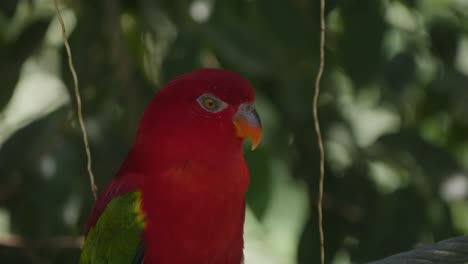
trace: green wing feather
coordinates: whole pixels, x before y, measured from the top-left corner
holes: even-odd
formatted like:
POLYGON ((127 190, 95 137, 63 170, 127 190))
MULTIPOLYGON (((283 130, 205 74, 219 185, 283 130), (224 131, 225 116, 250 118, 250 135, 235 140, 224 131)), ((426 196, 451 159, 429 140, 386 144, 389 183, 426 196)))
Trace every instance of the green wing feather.
POLYGON ((113 199, 107 206, 105 210, 99 218, 95 226, 90 229, 85 240, 80 260, 80 264, 101 264, 105 263, 120 264, 128 264, 133 262, 135 257, 140 251, 141 244, 140 243, 141 237, 144 227, 144 218, 140 208, 141 201, 140 192, 129 192, 113 199))

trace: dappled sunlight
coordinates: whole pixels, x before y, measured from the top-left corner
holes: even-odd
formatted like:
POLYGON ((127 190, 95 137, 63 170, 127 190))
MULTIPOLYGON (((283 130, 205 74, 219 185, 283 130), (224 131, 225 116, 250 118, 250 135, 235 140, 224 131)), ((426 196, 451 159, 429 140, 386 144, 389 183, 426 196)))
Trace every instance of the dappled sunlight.
POLYGON ((195 2, 194 0, 190 6, 190 14, 193 20, 199 23, 202 23, 207 21, 208 20, 212 10, 212 5, 213 5, 212 1, 206 0, 196 0, 195 2))
MULTIPOLYGON (((314 79, 318 64, 318 3, 314 1, 232 1, 210 0, 176 1, 74 1, 59 1, 80 83, 84 118, 89 136, 97 185, 101 191, 119 169, 131 146, 142 113, 158 89, 175 77, 202 67, 223 68, 238 73, 250 81, 256 93, 256 108, 262 120, 263 138, 258 148, 252 153, 247 141, 244 154, 250 173, 245 226, 245 264, 293 264, 318 263, 320 254, 316 204, 318 195, 319 157, 312 113, 314 79)), ((327 264, 364 263, 429 243, 468 233, 468 2, 463 0, 385 1, 327 1, 327 33, 325 69, 319 105, 319 115, 325 144, 324 227, 327 264)), ((81 135, 76 118, 72 79, 52 0, 0 0, 0 74, 2 81, 0 92, 0 263, 77 263, 86 223, 93 200, 86 172, 86 162, 81 135), (39 247, 25 247, 22 238, 39 247)), ((170 116, 174 109, 167 109, 166 115, 170 116)))
POLYGON ((297 255, 296 249, 299 244, 299 240, 309 214, 310 205, 307 199, 306 186, 299 181, 292 180, 289 174, 286 164, 282 161, 271 161, 273 175, 271 175, 273 181, 272 188, 272 197, 261 221, 257 219, 250 209, 247 210, 247 216, 245 226, 245 232, 246 264, 254 263, 289 264, 296 263, 297 255))
POLYGON ((10 215, 9 211, 3 208, 0 208, 0 237, 3 236, 3 237, 9 235, 11 232, 11 222, 10 215))
POLYGON ((24 64, 23 72, 13 95, 10 101, 4 110, 0 122, 0 143, 5 140, 18 129, 41 117, 45 116, 53 111, 69 102, 69 95, 60 79, 57 77, 41 71, 41 66, 32 59, 24 64))
POLYGON ((462 37, 458 48, 458 53, 456 59, 456 66, 459 71, 466 75, 468 75, 468 37, 462 37))

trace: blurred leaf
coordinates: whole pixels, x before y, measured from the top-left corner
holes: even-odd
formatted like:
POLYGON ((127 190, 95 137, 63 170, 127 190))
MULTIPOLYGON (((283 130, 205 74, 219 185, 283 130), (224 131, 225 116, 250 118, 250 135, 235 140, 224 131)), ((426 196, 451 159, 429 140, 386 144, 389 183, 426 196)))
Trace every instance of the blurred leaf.
POLYGON ((424 202, 423 198, 417 190, 412 187, 408 187, 397 191, 381 198, 377 203, 379 207, 374 214, 369 216, 365 232, 361 237, 357 248, 352 251, 353 261, 361 263, 383 256, 395 253, 408 248, 417 243, 427 225, 427 209, 421 206, 424 202))
POLYGON ((0 163, 2 171, 3 179, 15 184, 9 196, 4 198, 9 200, 8 207, 11 214, 12 232, 28 236, 58 235, 64 233, 67 229, 63 213, 64 207, 67 202, 80 181, 78 166, 84 165, 74 154, 78 151, 73 151, 73 143, 63 141, 63 131, 66 120, 66 110, 62 109, 43 119, 36 121, 22 129, 11 137, 3 146, 0 152, 0 163), (29 147, 29 151, 25 155, 18 145, 27 143, 29 147), (12 155, 20 150, 21 155, 12 155), (41 213, 47 209, 47 214, 41 213), (35 186, 43 186, 36 189, 35 186))
POLYGON ((200 44, 200 36, 192 32, 188 32, 183 35, 179 35, 175 41, 172 45, 168 54, 163 63, 162 68, 164 74, 167 78, 166 82, 185 72, 189 72, 194 69, 202 67, 199 58, 201 49, 200 44))
MULTIPOLYGON (((377 145, 382 144, 385 148, 386 153, 379 153, 384 157, 389 155, 388 151, 394 151, 391 159, 395 159, 405 166, 412 166, 408 169, 414 170, 414 177, 417 173, 418 169, 416 166, 420 166, 424 177, 426 177, 425 182, 431 182, 432 190, 436 191, 442 180, 454 173, 461 170, 460 164, 457 161, 452 155, 445 150, 432 144, 424 139, 413 131, 408 130, 397 133, 386 135, 379 139, 377 145)), ((424 185, 426 183, 420 182, 419 183, 424 185)))
POLYGON ((391 256, 381 260, 368 263, 370 264, 440 264, 447 264, 454 263, 452 264, 468 263, 468 236, 463 236, 460 237, 453 238, 428 246, 417 248, 417 249, 391 256))
POLYGON ((417 7, 417 0, 398 0, 402 3, 408 6, 409 7, 413 8, 417 7))
POLYGON ((0 247, 0 259, 5 263, 31 263, 31 259, 25 254, 24 253, 24 249, 18 248, 12 248, 0 247))
POLYGON ((0 1, 0 12, 7 17, 10 18, 14 15, 19 1, 17 0, 4 0, 0 1))
MULTIPOLYGON (((44 150, 45 146, 51 143, 43 138, 49 138, 56 134, 60 128, 60 125, 63 124, 65 113, 64 109, 62 109, 42 119, 40 119, 19 130, 3 144, 0 150, 0 174, 3 176, 0 178, 1 188, 12 184, 16 186, 24 184, 25 179, 22 173, 25 170, 32 167, 44 150), (24 151, 24 144, 28 146, 27 151, 24 151)), ((8 188, 0 192, 1 193, 9 193, 8 188)))
POLYGON ((25 28, 14 42, 7 44, 7 46, 0 50, 0 70, 2 82, 2 89, 0 89, 0 109, 2 109, 9 100, 18 81, 21 68, 24 62, 41 44, 49 24, 50 20, 49 18, 43 18, 45 19, 38 20, 29 25, 25 28))
POLYGON ((241 69, 241 73, 243 72, 258 76, 268 75, 272 71, 272 67, 276 66, 279 54, 272 53, 274 46, 270 40, 268 35, 264 35, 259 38, 259 34, 264 32, 253 29, 246 31, 246 24, 239 20, 224 18, 221 20, 211 20, 207 25, 200 29, 209 44, 220 58, 222 63, 234 67, 241 69))
POLYGON ((403 52, 396 55, 390 59, 386 67, 385 72, 385 78, 387 82, 389 88, 393 94, 397 95, 401 95, 401 94, 409 83, 414 80, 416 72, 416 62, 414 57, 412 53, 408 52, 403 52))
POLYGON ((381 72, 383 60, 381 51, 383 36, 387 26, 385 23, 383 15, 383 7, 381 1, 368 0, 362 1, 353 0, 343 2, 340 8, 344 26, 344 32, 339 41, 338 48, 343 64, 345 70, 358 87, 365 85, 381 72))
POLYGON ((455 24, 453 22, 446 20, 436 20, 430 25, 429 32, 431 43, 432 50, 434 54, 438 56, 445 64, 451 66, 453 64, 457 50, 458 43, 460 36, 455 24))
POLYGON ((250 206, 257 219, 261 221, 266 209, 267 209, 268 203, 271 199, 272 187, 272 183, 270 166, 269 162, 271 159, 266 151, 261 148, 254 151, 256 152, 249 151, 245 154, 247 163, 251 177, 250 176, 249 187, 246 198, 249 206, 250 206), (258 195, 259 192, 263 195, 258 195))
POLYGON ((281 43, 292 53, 289 55, 297 56, 301 56, 318 47, 318 34, 314 33, 318 31, 318 20, 319 14, 314 7, 317 7, 313 1, 298 1, 264 0, 259 2, 259 10, 264 16, 270 27, 277 37, 276 41, 281 43))

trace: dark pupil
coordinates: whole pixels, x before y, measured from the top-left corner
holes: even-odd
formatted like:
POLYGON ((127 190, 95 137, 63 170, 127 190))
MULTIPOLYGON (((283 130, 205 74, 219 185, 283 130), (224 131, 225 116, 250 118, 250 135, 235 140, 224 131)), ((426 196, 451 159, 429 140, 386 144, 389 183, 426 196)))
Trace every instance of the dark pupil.
POLYGON ((207 99, 206 102, 208 108, 214 108, 215 106, 215 104, 213 100, 211 99, 207 99))

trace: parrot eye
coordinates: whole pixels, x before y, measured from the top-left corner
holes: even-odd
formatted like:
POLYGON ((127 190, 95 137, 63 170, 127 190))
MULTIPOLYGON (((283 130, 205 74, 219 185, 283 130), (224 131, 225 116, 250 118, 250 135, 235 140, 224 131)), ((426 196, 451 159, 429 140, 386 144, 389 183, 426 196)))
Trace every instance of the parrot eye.
POLYGON ((204 94, 197 98, 198 102, 203 109, 209 112, 214 112, 212 113, 218 112, 222 110, 227 106, 224 102, 212 95, 208 94, 204 94))

